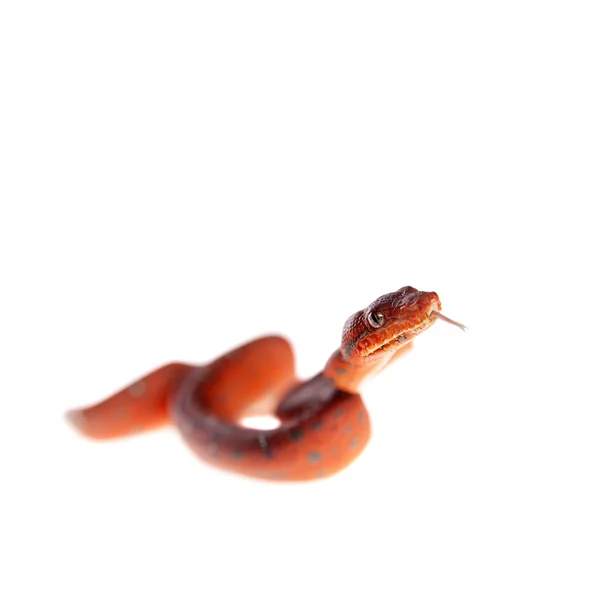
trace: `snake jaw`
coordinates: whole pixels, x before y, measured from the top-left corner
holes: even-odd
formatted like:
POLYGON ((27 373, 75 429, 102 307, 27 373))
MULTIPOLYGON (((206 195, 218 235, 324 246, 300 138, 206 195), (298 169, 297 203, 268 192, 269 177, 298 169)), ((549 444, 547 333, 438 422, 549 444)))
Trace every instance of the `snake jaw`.
POLYGON ((408 343, 415 337, 430 327, 435 323, 435 319, 429 313, 421 318, 413 321, 407 326, 406 322, 401 322, 401 328, 398 330, 397 326, 393 328, 393 333, 374 343, 372 339, 364 338, 358 342, 357 347, 362 357, 370 357, 386 353, 389 351, 396 351, 408 343))

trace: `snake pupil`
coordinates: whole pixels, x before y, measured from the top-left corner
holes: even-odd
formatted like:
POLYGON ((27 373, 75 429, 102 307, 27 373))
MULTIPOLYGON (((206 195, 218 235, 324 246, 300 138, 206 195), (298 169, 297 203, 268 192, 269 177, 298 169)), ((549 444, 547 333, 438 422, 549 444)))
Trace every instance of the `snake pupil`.
POLYGON ((371 312, 368 316, 369 323, 373 328, 377 328, 381 327, 385 323, 385 319, 384 315, 380 312, 371 312))

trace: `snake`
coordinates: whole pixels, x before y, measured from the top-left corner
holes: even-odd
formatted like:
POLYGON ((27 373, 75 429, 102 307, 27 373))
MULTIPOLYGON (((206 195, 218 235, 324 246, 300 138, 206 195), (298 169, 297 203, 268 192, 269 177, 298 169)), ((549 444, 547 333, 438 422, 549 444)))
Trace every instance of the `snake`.
POLYGON ((464 325, 443 315, 438 293, 421 291, 406 285, 394 292, 380 296, 365 308, 354 313, 345 321, 340 345, 327 360, 322 371, 302 382, 295 376, 295 361, 291 344, 284 337, 273 335, 257 338, 226 353, 204 366, 173 362, 156 369, 99 403, 66 412, 67 420, 84 436, 98 440, 112 439, 150 430, 172 422, 194 453, 205 462, 234 473, 270 481, 306 481, 330 476, 349 466, 364 450, 371 436, 370 418, 359 391, 364 381, 380 372, 411 348, 414 338, 428 329, 439 319, 466 330, 464 325), (244 420, 257 415, 270 415, 276 419, 277 426, 269 430, 244 425, 244 420))

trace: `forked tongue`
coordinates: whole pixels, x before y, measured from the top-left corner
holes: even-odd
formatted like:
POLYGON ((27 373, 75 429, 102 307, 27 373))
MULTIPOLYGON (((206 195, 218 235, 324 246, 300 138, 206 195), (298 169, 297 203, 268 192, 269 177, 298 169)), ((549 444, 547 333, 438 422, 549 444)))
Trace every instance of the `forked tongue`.
POLYGON ((461 330, 466 332, 468 328, 464 325, 447 317, 438 311, 434 310, 432 310, 430 314, 441 320, 446 322, 452 325, 459 327, 461 330))

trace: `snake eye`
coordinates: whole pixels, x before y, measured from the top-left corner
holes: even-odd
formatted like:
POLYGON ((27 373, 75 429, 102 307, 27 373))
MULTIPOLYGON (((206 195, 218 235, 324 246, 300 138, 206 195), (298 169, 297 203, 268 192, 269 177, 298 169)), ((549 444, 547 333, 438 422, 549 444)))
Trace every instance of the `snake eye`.
POLYGON ((370 326, 374 328, 379 328, 384 325, 386 320, 384 315, 380 312, 370 312, 367 319, 370 326))

